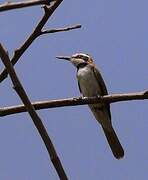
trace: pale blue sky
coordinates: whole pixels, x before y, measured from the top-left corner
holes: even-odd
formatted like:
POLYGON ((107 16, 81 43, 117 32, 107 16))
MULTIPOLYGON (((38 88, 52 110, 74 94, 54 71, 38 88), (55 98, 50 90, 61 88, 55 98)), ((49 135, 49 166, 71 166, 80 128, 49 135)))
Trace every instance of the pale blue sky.
MULTIPOLYGON (((72 0, 65 0, 45 26, 51 28, 62 27, 68 25, 80 23, 83 27, 75 31, 46 35, 38 38, 25 53, 15 68, 25 89, 32 101, 63 98, 75 96, 80 96, 76 79, 76 69, 69 63, 56 60, 55 55, 70 55, 76 52, 84 52, 92 55, 97 66, 101 71, 110 93, 121 93, 141 91, 148 89, 148 24, 147 26, 148 12, 147 10, 148 4, 147 0, 96 0, 92 1, 72 0)), ((116 103, 111 105, 112 119, 115 128, 122 144, 125 150, 125 157, 121 160, 117 160, 113 157, 100 127, 89 110, 87 106, 68 107, 38 111, 39 114, 43 121, 54 144, 68 176, 70 180, 100 180, 145 180, 148 176, 147 165, 148 167, 148 144, 147 140, 148 134, 148 103, 146 99, 145 101, 137 101, 116 103)), ((22 114, 2 117, 0 123, 0 179, 7 180, 35 180, 45 179, 58 180, 56 173, 49 159, 44 145, 27 113, 22 114)), ((42 9, 38 7, 30 8, 0 13, 0 40, 12 55, 14 49, 18 48, 30 33, 41 17, 43 13, 42 9)), ((0 85, 0 106, 20 104, 20 100, 13 89, 9 78, 0 85)), ((1 70, 3 66, 0 61, 1 70)))

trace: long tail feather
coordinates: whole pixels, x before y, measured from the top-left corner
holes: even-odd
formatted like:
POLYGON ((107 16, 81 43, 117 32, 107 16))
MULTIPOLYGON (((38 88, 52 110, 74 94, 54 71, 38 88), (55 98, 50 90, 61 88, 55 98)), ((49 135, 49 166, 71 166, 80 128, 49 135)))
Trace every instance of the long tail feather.
POLYGON ((106 137, 111 149, 114 156, 118 159, 122 158, 124 155, 124 151, 121 144, 120 143, 118 138, 113 128, 112 129, 111 131, 108 130, 102 127, 106 137))

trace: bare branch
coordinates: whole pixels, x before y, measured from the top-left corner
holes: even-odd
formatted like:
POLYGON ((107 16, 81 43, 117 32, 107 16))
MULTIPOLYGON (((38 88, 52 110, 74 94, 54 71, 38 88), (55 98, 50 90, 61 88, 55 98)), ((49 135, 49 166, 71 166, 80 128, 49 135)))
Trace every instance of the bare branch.
POLYGON ((79 24, 71 26, 70 26, 63 28, 52 29, 46 30, 44 30, 40 33, 42 34, 46 34, 60 32, 69 31, 75 29, 81 28, 81 25, 79 24))
POLYGON ((7 2, 3 4, 0 5, 0 12, 10 10, 22 8, 27 7, 39 5, 49 5, 51 1, 52 0, 47 1, 49 0, 27 0, 29 1, 17 2, 7 2))
MULTIPOLYGON (((140 100, 148 99, 148 91, 143 91, 141 92, 132 93, 116 94, 108 95, 97 97, 76 97, 64 99, 54 100, 43 101, 33 102, 32 104, 36 110, 44 109, 61 107, 68 106, 73 106, 90 104, 94 104, 103 102, 108 103, 113 103, 123 101, 140 100)), ((0 108, 0 116, 12 115, 13 114, 19 113, 26 112, 26 109, 24 105, 16 105, 18 106, 13 106, 0 108)))
MULTIPOLYGON (((52 3, 53 4, 49 6, 45 6, 43 7, 45 12, 44 16, 43 16, 32 33, 23 44, 20 48, 15 51, 14 55, 11 60, 12 65, 15 65, 19 59, 27 49, 38 36, 40 36, 42 28, 43 28, 45 24, 56 9, 61 3, 64 0, 56 0, 52 3)), ((6 78, 8 74, 6 69, 4 69, 0 74, 0 82, 1 82, 6 78)))
POLYGON ((29 99, 24 89, 19 80, 11 63, 9 57, 7 53, 1 44, 0 45, 0 56, 3 63, 7 69, 7 71, 9 74, 11 79, 14 86, 14 88, 17 93, 24 104, 26 109, 31 117, 33 121, 33 122, 37 129, 39 133, 42 138, 43 142, 44 142, 48 152, 51 160, 58 174, 60 179, 68 180, 66 179, 68 179, 65 173, 59 158, 57 154, 50 138, 40 118, 36 112, 29 99))

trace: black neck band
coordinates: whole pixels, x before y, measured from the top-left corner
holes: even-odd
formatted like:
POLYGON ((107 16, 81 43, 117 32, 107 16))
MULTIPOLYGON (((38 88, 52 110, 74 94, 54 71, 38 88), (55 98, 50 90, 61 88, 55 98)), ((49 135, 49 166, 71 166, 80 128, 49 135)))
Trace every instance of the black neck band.
POLYGON ((81 63, 77 65, 77 69, 79 69, 84 67, 88 64, 86 62, 82 62, 84 63, 81 63))

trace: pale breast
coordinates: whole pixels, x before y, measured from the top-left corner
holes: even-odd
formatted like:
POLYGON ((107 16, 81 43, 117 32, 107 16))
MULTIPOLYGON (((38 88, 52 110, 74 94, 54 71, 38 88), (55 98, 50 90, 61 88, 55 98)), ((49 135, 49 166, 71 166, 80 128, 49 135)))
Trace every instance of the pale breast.
POLYGON ((82 92, 83 95, 86 96, 92 96, 99 95, 100 89, 99 84, 96 79, 94 73, 90 68, 91 67, 85 66, 87 67, 81 68, 79 69, 77 75, 78 80, 79 82, 80 88, 82 92))

